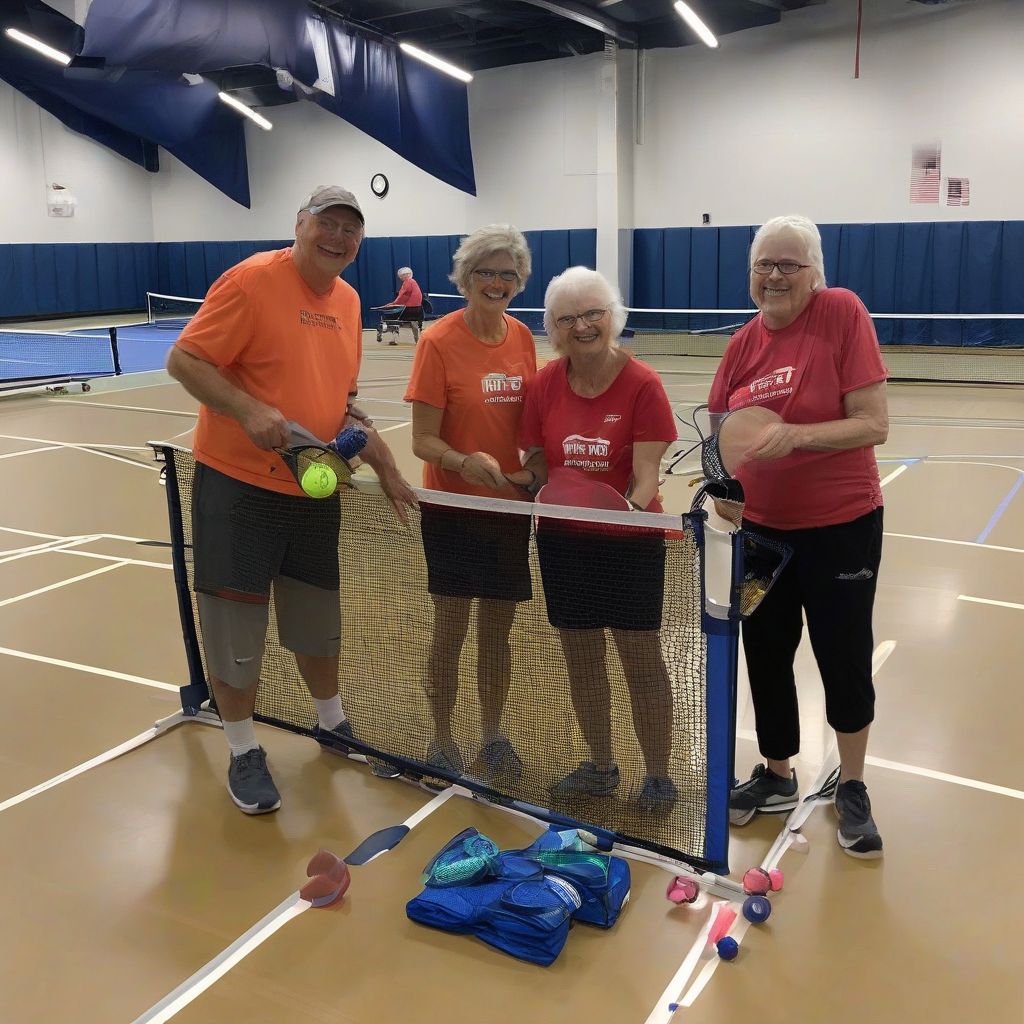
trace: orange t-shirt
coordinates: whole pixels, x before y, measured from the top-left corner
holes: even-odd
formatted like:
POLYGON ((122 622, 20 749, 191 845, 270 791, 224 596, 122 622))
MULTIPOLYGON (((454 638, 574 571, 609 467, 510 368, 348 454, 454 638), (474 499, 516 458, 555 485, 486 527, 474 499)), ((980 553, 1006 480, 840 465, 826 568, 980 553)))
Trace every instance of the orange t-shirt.
MULTIPOLYGON (((532 334, 523 323, 506 315, 507 332, 504 341, 494 346, 481 341, 467 328, 461 309, 441 318, 420 336, 405 401, 424 403, 443 410, 440 436, 448 445, 462 453, 482 451, 492 454, 506 474, 521 468, 517 438, 526 388, 536 373, 536 353, 532 334)), ((425 462, 423 476, 425 488, 485 496, 495 496, 494 490, 465 482, 460 475, 425 462)))
MULTIPOLYGON (((225 272, 211 287, 202 306, 176 342, 186 352, 219 368, 224 376, 258 400, 278 409, 288 420, 295 421, 321 440, 332 440, 341 428, 350 394, 356 393, 362 341, 359 297, 350 285, 338 278, 329 294, 320 296, 310 289, 293 264, 290 248, 254 255, 225 272)), ((276 453, 256 448, 235 419, 215 412, 203 405, 200 411, 192 448, 196 459, 231 477, 274 491, 301 495, 301 489, 276 453)))

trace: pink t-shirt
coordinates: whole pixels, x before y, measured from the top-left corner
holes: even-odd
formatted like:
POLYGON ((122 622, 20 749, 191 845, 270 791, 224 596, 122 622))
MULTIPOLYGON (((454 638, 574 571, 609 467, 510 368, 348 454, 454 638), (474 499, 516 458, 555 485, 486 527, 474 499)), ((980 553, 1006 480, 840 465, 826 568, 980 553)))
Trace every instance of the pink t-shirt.
MULTIPOLYGON (((529 385, 520 432, 520 447, 525 450, 542 446, 549 471, 562 466, 588 474, 594 481, 610 485, 624 496, 632 479, 633 442, 663 441, 672 443, 677 437, 671 406, 659 377, 652 369, 631 357, 605 392, 593 398, 578 396, 569 385, 566 358, 561 358, 546 365, 529 385)), ((662 507, 656 498, 648 507, 648 511, 662 512, 662 507)))
MULTIPOLYGON (((709 411, 715 415, 753 405, 762 405, 779 414, 788 424, 817 423, 845 419, 843 396, 888 378, 871 319, 857 295, 845 289, 831 288, 815 293, 805 311, 789 326, 778 331, 765 328, 760 314, 733 336, 719 367, 708 398, 709 411)), ((780 460, 745 463, 737 473, 746 495, 745 519, 782 530, 818 527, 851 521, 883 505, 874 447, 868 446, 839 452, 795 451, 780 460)))

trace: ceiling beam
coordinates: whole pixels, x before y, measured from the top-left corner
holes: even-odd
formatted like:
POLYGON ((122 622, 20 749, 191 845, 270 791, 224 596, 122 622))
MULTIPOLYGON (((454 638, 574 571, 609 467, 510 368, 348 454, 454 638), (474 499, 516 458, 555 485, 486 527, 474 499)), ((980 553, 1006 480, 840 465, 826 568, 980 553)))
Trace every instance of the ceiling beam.
POLYGON ((522 0, 522 2, 530 4, 599 32, 629 46, 636 47, 638 42, 636 33, 624 28, 616 21, 593 10, 571 0, 522 0))

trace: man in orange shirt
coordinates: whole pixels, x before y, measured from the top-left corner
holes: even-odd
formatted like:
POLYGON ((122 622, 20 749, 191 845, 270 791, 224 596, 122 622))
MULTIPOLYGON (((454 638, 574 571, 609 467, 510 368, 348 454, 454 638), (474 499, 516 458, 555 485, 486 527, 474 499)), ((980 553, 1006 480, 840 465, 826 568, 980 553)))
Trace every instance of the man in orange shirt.
MULTIPOLYGON (((355 196, 339 186, 321 186, 300 206, 293 247, 256 254, 225 272, 211 287, 200 310, 180 336, 168 359, 167 369, 202 405, 194 437, 193 537, 195 581, 209 680, 231 750, 227 787, 234 802, 246 814, 276 811, 281 800, 252 725, 273 587, 280 643, 292 651, 318 710, 317 740, 326 748, 347 755, 352 731, 338 695, 340 612, 338 557, 339 505, 307 498, 272 449, 291 445, 289 421, 296 422, 318 438, 330 440, 347 424, 372 425, 353 404, 362 352, 359 297, 338 275, 356 258, 364 233, 364 219, 355 196)), ((372 429, 361 457, 377 471, 383 489, 401 519, 416 500, 383 440, 372 429)))

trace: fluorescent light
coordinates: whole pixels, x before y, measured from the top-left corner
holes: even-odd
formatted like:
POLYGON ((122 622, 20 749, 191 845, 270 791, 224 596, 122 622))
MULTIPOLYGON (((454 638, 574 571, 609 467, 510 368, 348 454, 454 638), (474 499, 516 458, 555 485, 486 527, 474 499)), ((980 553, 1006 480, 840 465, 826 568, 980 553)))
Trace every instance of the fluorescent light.
POLYGON ((13 28, 6 28, 5 34, 23 45, 65 66, 70 64, 72 57, 44 43, 39 39, 13 28))
POLYGON ((218 93, 220 100, 252 120, 260 127, 268 131, 272 129, 272 123, 264 117, 249 107, 225 92, 222 91, 218 93))
POLYGON ((719 45, 716 37, 689 5, 681 0, 677 0, 674 5, 678 14, 709 48, 715 48, 719 45))
POLYGON ((411 44, 403 42, 399 44, 402 51, 419 60, 459 80, 467 83, 473 80, 473 75, 411 44))

